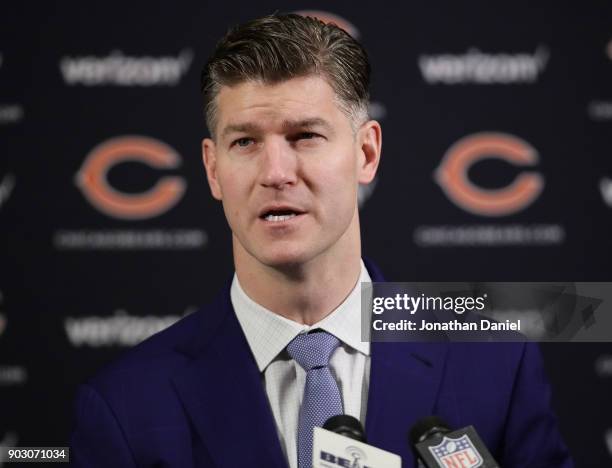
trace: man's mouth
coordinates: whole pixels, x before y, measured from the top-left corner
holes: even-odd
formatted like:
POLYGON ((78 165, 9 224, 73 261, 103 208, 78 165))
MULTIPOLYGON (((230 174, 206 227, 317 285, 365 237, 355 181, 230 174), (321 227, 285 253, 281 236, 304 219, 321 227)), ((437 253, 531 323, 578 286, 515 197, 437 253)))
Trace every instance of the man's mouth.
POLYGON ((262 219, 269 222, 281 222, 286 221, 302 214, 302 212, 292 209, 286 208, 288 209, 274 209, 268 210, 261 214, 260 217, 262 219))

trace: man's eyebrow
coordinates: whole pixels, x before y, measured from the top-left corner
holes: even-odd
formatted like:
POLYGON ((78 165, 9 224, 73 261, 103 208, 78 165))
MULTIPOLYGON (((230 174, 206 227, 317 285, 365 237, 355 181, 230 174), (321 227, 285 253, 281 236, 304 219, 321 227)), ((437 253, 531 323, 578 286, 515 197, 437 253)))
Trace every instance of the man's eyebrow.
POLYGON ((309 118, 297 120, 286 120, 282 123, 282 127, 286 130, 299 129, 307 129, 315 127, 322 127, 326 130, 331 132, 333 129, 332 125, 326 120, 322 118, 316 117, 312 117, 314 118, 309 118))
MULTIPOLYGON (((280 126, 286 131, 289 131, 299 129, 309 129, 315 127, 321 127, 331 133, 333 129, 332 125, 325 119, 317 117, 309 118, 295 120, 284 120, 280 126)), ((256 133, 260 131, 260 126, 252 122, 244 122, 246 123, 229 124, 224 128, 221 134, 221 137, 225 137, 232 133, 256 133)))
POLYGON ((256 124, 252 123, 242 123, 240 124, 230 124, 225 127, 222 132, 221 136, 224 137, 231 133, 248 133, 255 132, 259 130, 259 128, 256 124))

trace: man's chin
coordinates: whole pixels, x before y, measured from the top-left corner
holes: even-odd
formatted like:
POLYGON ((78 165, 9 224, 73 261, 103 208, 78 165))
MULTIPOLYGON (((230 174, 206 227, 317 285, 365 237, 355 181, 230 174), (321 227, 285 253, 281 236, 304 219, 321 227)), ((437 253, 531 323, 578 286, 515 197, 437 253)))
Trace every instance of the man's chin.
POLYGON ((309 262, 314 256, 306 250, 302 248, 290 248, 288 245, 283 248, 271 249, 268 251, 261 251, 256 254, 256 258, 263 264, 270 268, 273 268, 282 271, 293 270, 309 262))
POLYGON ((305 264, 308 260, 307 256, 302 254, 294 253, 277 253, 275 254, 267 255, 259 260, 268 267, 280 270, 293 269, 297 268, 301 265, 305 264))

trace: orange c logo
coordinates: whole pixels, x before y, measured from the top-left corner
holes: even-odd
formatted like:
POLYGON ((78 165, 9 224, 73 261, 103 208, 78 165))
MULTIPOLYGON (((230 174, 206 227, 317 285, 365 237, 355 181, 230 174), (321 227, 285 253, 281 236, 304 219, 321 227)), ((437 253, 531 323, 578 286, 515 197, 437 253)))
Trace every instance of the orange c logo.
POLYGON ((142 193, 136 194, 130 194, 118 191, 110 185, 107 179, 107 175, 114 165, 130 161, 137 161, 155 168, 173 169, 179 166, 181 162, 180 156, 170 147, 160 141, 150 138, 138 136, 128 136, 110 139, 95 147, 87 156, 76 176, 76 183, 90 203, 100 211, 112 217, 131 220, 137 220, 146 219, 161 215, 173 207, 182 197, 186 189, 186 183, 182 178, 174 176, 170 177, 164 177, 152 188, 142 193))
POLYGON ((508 134, 498 133, 477 133, 463 138, 456 143, 446 152, 440 165, 435 172, 434 178, 451 201, 460 207, 474 214, 485 216, 505 216, 518 212, 530 205, 542 192, 544 185, 544 178, 538 173, 520 174, 509 186, 499 189, 484 189, 473 184, 468 177, 468 172, 471 166, 484 159, 501 159, 514 165, 529 166, 537 164, 539 155, 534 148, 522 139, 508 134))
POLYGON ((6 327, 6 324, 7 322, 5 318, 1 313, 0 315, 0 336, 2 335, 6 327))
POLYGON ((359 37, 359 32, 355 26, 351 23, 345 19, 335 14, 329 12, 317 10, 300 10, 295 12, 296 14, 307 17, 314 17, 327 24, 332 23, 345 31, 351 36, 356 39, 359 37))

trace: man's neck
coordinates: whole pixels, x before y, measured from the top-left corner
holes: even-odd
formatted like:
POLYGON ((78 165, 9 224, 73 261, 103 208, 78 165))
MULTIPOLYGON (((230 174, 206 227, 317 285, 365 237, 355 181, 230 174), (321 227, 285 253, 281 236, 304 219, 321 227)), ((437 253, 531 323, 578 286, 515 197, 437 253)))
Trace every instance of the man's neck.
POLYGON ((241 285, 246 294, 254 301, 269 310, 295 322, 310 325, 319 322, 339 306, 354 288, 360 276, 361 268, 360 248, 357 248, 356 254, 348 254, 341 258, 322 255, 305 264, 284 269, 258 264, 255 268, 252 261, 238 258, 242 255, 249 255, 244 251, 237 253, 235 248, 236 272, 241 285))

